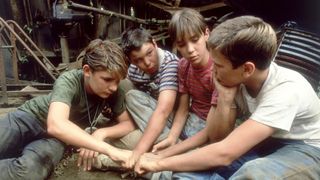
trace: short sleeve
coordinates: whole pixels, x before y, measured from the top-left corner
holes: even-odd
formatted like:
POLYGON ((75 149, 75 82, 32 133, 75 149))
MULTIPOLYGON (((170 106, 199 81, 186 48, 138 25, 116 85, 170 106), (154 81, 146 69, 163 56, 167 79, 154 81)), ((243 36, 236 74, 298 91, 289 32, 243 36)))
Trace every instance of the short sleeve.
POLYGON ((53 89, 51 95, 50 102, 61 102, 65 103, 71 107, 72 104, 75 99, 76 94, 79 94, 79 90, 81 87, 81 83, 79 77, 81 77, 82 76, 76 77, 76 74, 66 73, 65 73, 61 75, 60 74, 59 78, 55 81, 53 89))
POLYGON ((178 75, 179 89, 179 93, 188 93, 188 89, 186 83, 187 79, 186 79, 188 76, 188 66, 190 65, 188 61, 184 59, 180 59, 178 67, 178 75))

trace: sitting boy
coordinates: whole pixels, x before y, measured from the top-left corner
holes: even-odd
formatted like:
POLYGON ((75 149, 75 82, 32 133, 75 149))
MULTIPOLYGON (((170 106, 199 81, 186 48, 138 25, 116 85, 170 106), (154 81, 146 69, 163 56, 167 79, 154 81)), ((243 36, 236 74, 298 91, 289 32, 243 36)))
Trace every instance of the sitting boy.
POLYGON ((215 142, 187 153, 181 154, 197 145, 197 139, 201 134, 196 135, 179 144, 171 147, 157 156, 146 154, 141 157, 137 166, 137 172, 170 170, 175 171, 199 171, 186 173, 176 173, 174 178, 198 179, 318 179, 320 175, 320 101, 309 82, 299 73, 279 66, 272 61, 277 49, 277 41, 275 32, 270 25, 259 18, 250 16, 242 16, 225 21, 212 30, 209 40, 209 46, 211 53, 215 60, 214 73, 216 78, 215 84, 219 94, 217 106, 213 118, 209 120, 216 123, 212 131, 207 131, 207 135, 201 135, 205 138, 212 134, 217 137, 215 142), (230 118, 229 113, 234 107, 234 100, 238 111, 243 120, 240 125, 235 127, 235 118, 230 118), (225 133, 234 127, 234 130, 229 134, 225 133), (221 134, 226 136, 221 138, 221 134))
MULTIPOLYGON (((15 111, 10 113, 0 121, 0 135, 1 139, 0 154, 0 175, 2 179, 46 179, 50 173, 63 156, 65 144, 69 144, 87 149, 82 151, 82 157, 89 157, 85 154, 88 153, 93 157, 94 151, 106 154, 116 161, 122 161, 126 156, 122 150, 113 147, 103 141, 105 137, 105 129, 93 131, 97 116, 105 106, 109 106, 120 123, 127 122, 127 128, 121 130, 123 134, 127 134, 135 128, 126 110, 124 102, 124 94, 122 90, 117 88, 121 79, 125 78, 127 71, 127 65, 126 58, 121 48, 113 42, 96 39, 90 43, 84 51, 83 64, 82 69, 68 71, 59 76, 55 83, 52 91, 50 94, 34 98, 26 102, 15 111), (92 135, 83 130, 86 126, 92 135)), ((84 158, 79 161, 79 165, 83 164, 85 169, 91 169, 92 158, 84 158)))

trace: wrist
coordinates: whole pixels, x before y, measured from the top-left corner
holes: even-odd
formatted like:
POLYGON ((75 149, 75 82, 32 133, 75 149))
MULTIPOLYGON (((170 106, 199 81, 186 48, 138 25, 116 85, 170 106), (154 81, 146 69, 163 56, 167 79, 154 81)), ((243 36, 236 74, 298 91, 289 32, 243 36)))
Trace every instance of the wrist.
POLYGON ((157 165, 155 169, 156 172, 165 171, 165 161, 161 159, 162 160, 157 161, 156 165, 157 163, 157 165))

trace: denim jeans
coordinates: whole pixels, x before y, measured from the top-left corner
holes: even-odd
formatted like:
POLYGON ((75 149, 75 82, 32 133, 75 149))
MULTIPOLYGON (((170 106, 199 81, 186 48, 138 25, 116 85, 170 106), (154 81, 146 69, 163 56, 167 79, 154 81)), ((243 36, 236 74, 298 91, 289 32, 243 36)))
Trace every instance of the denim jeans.
POLYGON ((271 141, 267 140, 262 146, 255 148, 251 151, 232 163, 230 166, 224 167, 220 167, 205 171, 197 172, 191 172, 173 173, 173 179, 221 180, 227 179, 234 180, 255 179, 259 180, 282 179, 308 179, 313 180, 320 179, 320 148, 315 147, 305 144, 301 141, 283 140, 276 140, 271 138, 271 141))
POLYGON ((0 171, 0 175, 1 179, 9 180, 10 179, 25 179, 36 180, 44 179, 51 173, 55 166, 60 160, 62 158, 65 146, 63 143, 56 139, 48 136, 45 129, 41 125, 39 121, 31 115, 22 111, 18 110, 13 112, 8 113, 7 116, 0 120, 0 171))
POLYGON ((185 124, 180 137, 183 141, 184 140, 190 137, 191 137, 203 129, 206 125, 206 121, 202 119, 198 116, 195 114, 191 112, 189 112, 188 117, 185 124))
MULTIPOLYGON (((146 128, 149 120, 156 108, 157 104, 157 100, 156 100, 148 94, 138 90, 133 89, 133 90, 128 91, 126 95, 126 101, 127 109, 130 113, 138 127, 143 133, 146 128)), ((170 131, 170 127, 172 126, 173 117, 172 113, 169 117, 163 130, 156 142, 159 142, 167 137, 170 131)))

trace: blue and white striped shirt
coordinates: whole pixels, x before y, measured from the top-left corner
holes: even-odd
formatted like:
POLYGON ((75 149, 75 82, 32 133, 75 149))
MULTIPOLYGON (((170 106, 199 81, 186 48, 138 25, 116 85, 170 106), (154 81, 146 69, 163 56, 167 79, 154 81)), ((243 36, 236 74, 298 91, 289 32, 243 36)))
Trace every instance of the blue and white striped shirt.
POLYGON ((160 92, 164 90, 168 90, 169 89, 178 91, 178 57, 174 54, 168 51, 158 48, 159 69, 157 73, 156 74, 151 76, 152 75, 147 74, 141 70, 136 66, 132 63, 129 67, 128 73, 128 77, 133 83, 137 89, 147 93, 151 95, 153 98, 157 99, 160 92))

